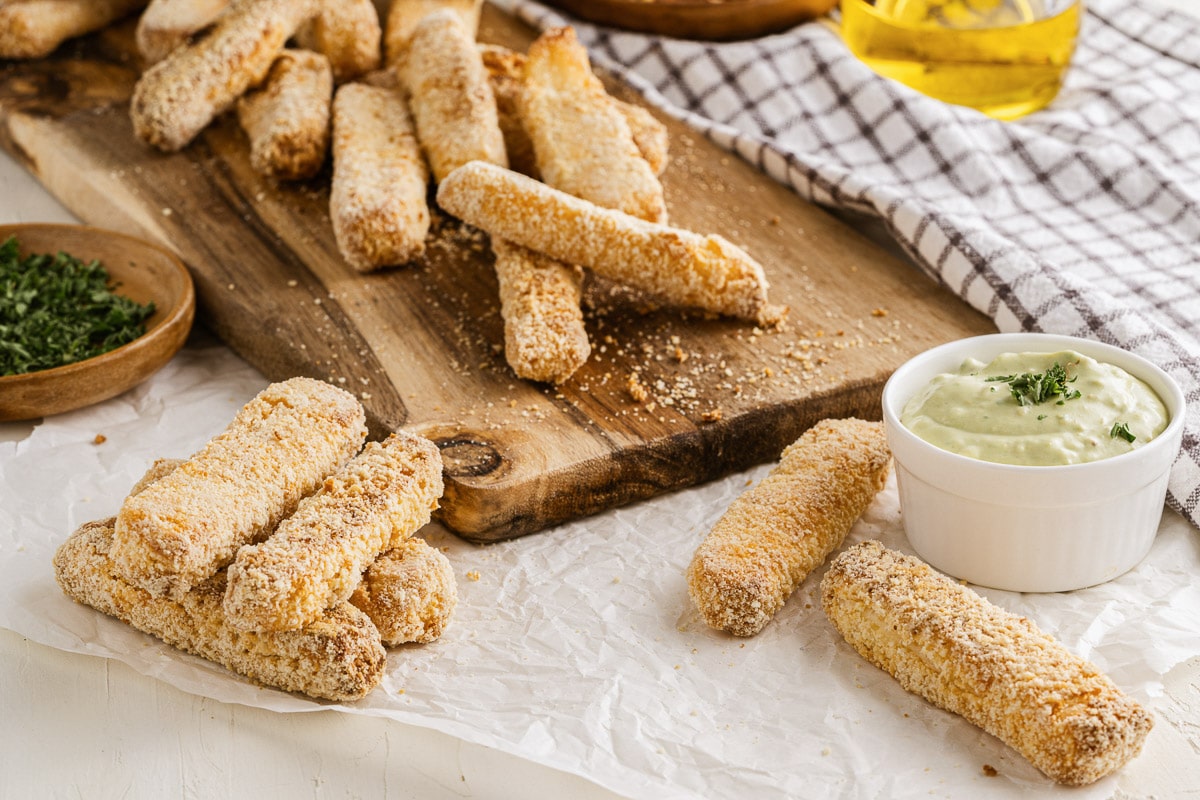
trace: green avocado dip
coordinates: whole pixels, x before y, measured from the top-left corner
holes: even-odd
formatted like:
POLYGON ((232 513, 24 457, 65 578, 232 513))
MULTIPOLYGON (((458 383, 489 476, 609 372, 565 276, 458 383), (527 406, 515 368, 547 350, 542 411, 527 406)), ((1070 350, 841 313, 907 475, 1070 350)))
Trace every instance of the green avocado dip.
POLYGON ((1070 350, 1053 353, 1004 353, 987 364, 969 358, 956 373, 937 375, 904 406, 900 421, 917 436, 942 449, 981 460, 1008 464, 1044 466, 1083 463, 1115 456, 1141 446, 1163 432, 1169 421, 1165 405, 1151 387, 1123 370, 1070 350))

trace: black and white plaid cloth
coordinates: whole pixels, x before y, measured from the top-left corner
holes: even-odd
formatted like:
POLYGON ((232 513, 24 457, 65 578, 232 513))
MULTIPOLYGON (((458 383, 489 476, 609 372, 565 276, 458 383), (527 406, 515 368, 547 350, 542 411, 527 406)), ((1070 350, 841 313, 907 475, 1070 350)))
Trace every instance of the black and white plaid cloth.
POLYGON ((1168 503, 1200 527, 1200 20, 1144 2, 1087 0, 1077 51, 1063 89, 1051 106, 1014 122, 998 122, 973 110, 944 104, 876 75, 850 54, 832 25, 815 22, 748 42, 714 43, 668 39, 591 26, 526 0, 500 3, 539 29, 572 23, 597 64, 620 75, 650 101, 817 203, 873 215, 920 267, 993 319, 1001 331, 1042 331, 1093 338, 1123 347, 1154 361, 1180 382, 1189 404, 1182 452, 1170 477, 1168 503))

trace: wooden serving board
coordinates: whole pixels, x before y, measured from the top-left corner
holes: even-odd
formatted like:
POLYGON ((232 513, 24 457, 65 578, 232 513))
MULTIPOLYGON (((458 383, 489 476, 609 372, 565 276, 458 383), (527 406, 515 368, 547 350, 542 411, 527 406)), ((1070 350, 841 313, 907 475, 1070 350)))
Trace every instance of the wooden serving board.
MULTIPOLYGON (((0 143, 83 221, 160 241, 179 254, 194 274, 201 321, 271 380, 303 375, 329 380, 361 396, 375 437, 403 425, 437 440, 445 459, 447 487, 441 511, 444 524, 469 540, 498 540, 693 484, 775 458, 801 432, 825 416, 879 417, 881 387, 896 365, 934 344, 992 330, 992 324, 893 254, 670 119, 672 159, 663 180, 673 223, 703 233, 719 233, 748 249, 766 268, 773 301, 791 307, 787 324, 776 331, 675 310, 656 310, 609 287, 592 287, 587 322, 594 349, 592 359, 565 385, 553 387, 517 380, 505 364, 496 284, 485 239, 441 217, 422 262, 364 277, 341 262, 327 214, 328 173, 301 185, 279 185, 258 177, 249 167, 246 140, 228 114, 181 154, 161 155, 134 139, 127 102, 139 70, 129 21, 35 62, 0 62, 0 143)), ((479 38, 525 50, 533 32, 489 6, 479 38)))

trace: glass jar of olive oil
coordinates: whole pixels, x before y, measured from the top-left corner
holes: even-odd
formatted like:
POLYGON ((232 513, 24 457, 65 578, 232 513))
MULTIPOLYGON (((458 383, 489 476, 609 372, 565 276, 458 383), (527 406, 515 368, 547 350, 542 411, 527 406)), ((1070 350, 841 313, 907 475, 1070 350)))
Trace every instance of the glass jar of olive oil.
POLYGON ((842 35, 853 53, 879 73, 945 102, 973 107, 999 119, 1014 119, 1047 105, 1057 95, 1075 48, 1081 12, 1081 0, 841 0, 842 35))

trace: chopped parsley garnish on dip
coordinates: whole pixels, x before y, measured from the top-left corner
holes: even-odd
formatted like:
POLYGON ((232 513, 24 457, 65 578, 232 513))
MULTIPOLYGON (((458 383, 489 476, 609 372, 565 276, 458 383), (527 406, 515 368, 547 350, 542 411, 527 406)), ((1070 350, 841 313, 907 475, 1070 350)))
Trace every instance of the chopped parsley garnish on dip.
POLYGON ((86 263, 68 254, 33 254, 21 259, 17 238, 10 237, 0 245, 0 376, 10 376, 53 368, 94 357, 132 341, 145 333, 145 321, 155 312, 153 303, 141 304, 111 291, 108 272, 97 260, 86 263))
POLYGON ((969 358, 957 372, 938 375, 906 404, 900 421, 919 437, 943 449, 982 460, 1021 465, 1062 465, 1094 461, 1127 452, 1161 434, 1169 422, 1166 406, 1148 385, 1121 369, 1069 350, 1055 353, 1004 353, 987 364, 969 358), (996 392, 997 383, 1009 384, 1010 392, 996 392))

